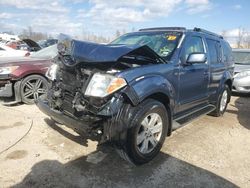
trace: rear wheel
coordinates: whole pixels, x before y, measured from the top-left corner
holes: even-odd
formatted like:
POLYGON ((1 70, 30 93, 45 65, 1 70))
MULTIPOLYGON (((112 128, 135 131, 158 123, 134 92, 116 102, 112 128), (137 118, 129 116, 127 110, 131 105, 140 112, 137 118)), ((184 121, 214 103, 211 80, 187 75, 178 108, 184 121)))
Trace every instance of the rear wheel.
POLYGON ((27 104, 33 104, 35 100, 36 100, 42 95, 46 93, 48 88, 48 84, 47 80, 43 77, 39 75, 30 75, 23 79, 21 83, 21 91, 20 91, 22 102, 26 103, 27 104))
POLYGON ((211 111, 211 115, 218 117, 223 115, 225 112, 230 98, 230 94, 231 92, 227 84, 226 86, 225 84, 224 88, 219 96, 219 99, 217 103, 216 109, 212 112, 211 111))
POLYGON ((141 164, 146 163, 153 159, 159 152, 165 139, 168 128, 169 121, 168 113, 164 105, 156 100, 148 99, 142 103, 133 111, 134 113, 131 121, 130 128, 128 129, 125 143, 118 152, 122 158, 137 165, 141 164))

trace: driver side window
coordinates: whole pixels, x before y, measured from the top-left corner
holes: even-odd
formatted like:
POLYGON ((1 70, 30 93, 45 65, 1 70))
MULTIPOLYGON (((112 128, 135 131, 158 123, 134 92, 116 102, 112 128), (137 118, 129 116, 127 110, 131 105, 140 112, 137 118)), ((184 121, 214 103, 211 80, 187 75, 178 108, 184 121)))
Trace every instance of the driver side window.
POLYGON ((204 53, 204 48, 203 43, 201 37, 195 36, 191 36, 193 37, 189 37, 185 42, 181 57, 182 64, 186 62, 189 55, 193 53, 204 53))

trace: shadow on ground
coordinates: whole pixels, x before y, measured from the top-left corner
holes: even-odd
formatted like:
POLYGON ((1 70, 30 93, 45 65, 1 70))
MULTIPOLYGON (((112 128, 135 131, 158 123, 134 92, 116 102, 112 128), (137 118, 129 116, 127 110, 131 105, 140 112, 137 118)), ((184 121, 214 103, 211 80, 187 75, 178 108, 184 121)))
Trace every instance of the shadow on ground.
MULTIPOLYGON (((23 179, 23 181, 13 186, 14 188, 39 187, 144 187, 213 187, 237 187, 237 186, 225 179, 213 173, 178 159, 162 152, 152 161, 150 163, 137 167, 132 165, 121 159, 111 147, 104 145, 106 146, 98 147, 97 151, 86 156, 81 157, 64 164, 61 163, 55 160, 45 160, 38 163, 33 166, 30 173, 23 179), (101 161, 96 164, 89 162, 88 158, 91 156, 98 155, 101 151, 105 156, 101 161)), ((78 143, 82 143, 82 138, 71 135, 47 120, 46 120, 53 129, 56 130, 68 138, 69 138, 78 143)))
POLYGON ((240 97, 235 100, 234 104, 231 104, 231 106, 232 106, 238 109, 239 110, 234 110, 228 109, 227 112, 229 113, 236 114, 239 122, 242 126, 248 129, 250 129, 250 94, 235 94, 233 95, 240 97))
POLYGON ((64 136, 65 137, 79 144, 84 146, 88 146, 88 143, 86 137, 87 137, 83 132, 76 130, 75 130, 78 134, 79 135, 74 135, 69 132, 68 132, 60 127, 60 124, 56 123, 55 122, 55 121, 48 118, 43 119, 48 126, 64 136))
POLYGON ((97 164, 91 164, 86 161, 87 156, 84 156, 68 163, 64 164, 54 160, 45 160, 34 165, 31 172, 24 178, 22 182, 14 186, 15 188, 34 187, 221 187, 227 188, 232 187, 237 187, 237 186, 219 176, 201 168, 192 165, 163 153, 160 153, 151 163, 138 167, 134 167, 121 160, 115 153, 110 152, 103 161, 97 164))

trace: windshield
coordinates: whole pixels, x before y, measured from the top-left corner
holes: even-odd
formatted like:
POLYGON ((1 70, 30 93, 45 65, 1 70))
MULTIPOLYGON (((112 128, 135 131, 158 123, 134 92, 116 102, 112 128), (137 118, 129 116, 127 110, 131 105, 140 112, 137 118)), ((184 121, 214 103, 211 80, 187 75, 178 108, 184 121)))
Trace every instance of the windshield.
POLYGON ((250 52, 233 52, 233 56, 236 64, 243 64, 250 65, 250 52))
POLYGON ((30 57, 35 58, 50 59, 54 58, 54 56, 55 58, 58 52, 57 50, 57 46, 56 44, 51 46, 50 46, 38 51, 39 52, 35 52, 30 55, 30 57))
POLYGON ((164 31, 166 32, 142 32, 132 33, 126 34, 118 38, 111 43, 112 44, 118 44, 135 45, 139 45, 141 46, 146 45, 156 52, 157 54, 166 60, 169 61, 172 55, 178 44, 179 40, 181 36, 181 33, 177 32, 168 32, 164 31))

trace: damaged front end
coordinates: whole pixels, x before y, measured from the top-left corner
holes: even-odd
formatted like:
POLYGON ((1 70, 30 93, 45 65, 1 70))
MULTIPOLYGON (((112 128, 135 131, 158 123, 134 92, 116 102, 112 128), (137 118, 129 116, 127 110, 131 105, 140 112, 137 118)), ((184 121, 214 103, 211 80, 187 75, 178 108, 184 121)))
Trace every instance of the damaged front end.
POLYGON ((47 71, 47 76, 50 80, 50 87, 46 96, 41 97, 37 102, 37 106, 46 114, 56 121, 72 128, 82 130, 93 138, 101 142, 111 141, 117 131, 111 130, 117 120, 117 116, 126 102, 126 96, 130 91, 129 83, 127 83, 126 78, 119 77, 119 73, 125 70, 149 64, 163 63, 165 61, 160 57, 147 46, 105 45, 65 39, 58 42, 58 55, 54 65, 47 71))

